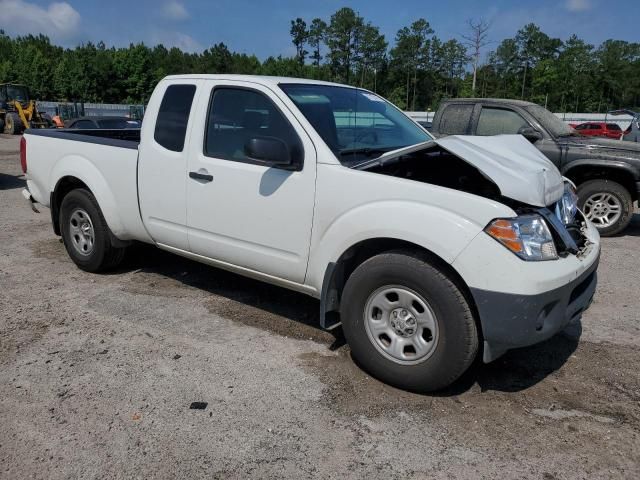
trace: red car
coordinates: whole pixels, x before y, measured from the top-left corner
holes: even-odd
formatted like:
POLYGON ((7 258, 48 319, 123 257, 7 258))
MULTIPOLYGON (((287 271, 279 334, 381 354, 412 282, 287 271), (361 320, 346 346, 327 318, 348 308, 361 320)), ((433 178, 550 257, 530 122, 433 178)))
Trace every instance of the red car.
POLYGON ((608 137, 606 138, 620 139, 623 134, 624 133, 619 125, 615 123, 597 122, 586 122, 579 124, 570 124, 576 131, 583 135, 589 136, 608 137))

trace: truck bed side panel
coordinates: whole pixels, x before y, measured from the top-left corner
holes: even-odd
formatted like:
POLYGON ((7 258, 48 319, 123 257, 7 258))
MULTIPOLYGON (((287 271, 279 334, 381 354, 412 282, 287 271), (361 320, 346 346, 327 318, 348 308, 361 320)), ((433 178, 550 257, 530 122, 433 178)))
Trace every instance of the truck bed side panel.
POLYGON ((80 141, 81 136, 76 134, 59 135, 44 135, 25 132, 27 147, 27 178, 29 189, 36 200, 43 205, 49 206, 51 194, 60 180, 68 176, 74 177, 86 184, 96 198, 109 227, 115 236, 123 240, 132 240, 151 241, 141 221, 138 205, 137 178, 137 150, 135 142, 107 138, 85 137, 80 141))

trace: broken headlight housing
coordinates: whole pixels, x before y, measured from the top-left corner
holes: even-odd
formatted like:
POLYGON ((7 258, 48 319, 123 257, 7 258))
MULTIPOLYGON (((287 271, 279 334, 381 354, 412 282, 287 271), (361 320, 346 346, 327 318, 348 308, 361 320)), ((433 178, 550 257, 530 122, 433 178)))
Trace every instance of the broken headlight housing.
POLYGON ((564 225, 569 225, 574 221, 578 208, 578 196, 574 185, 569 182, 564 182, 564 192, 560 200, 556 203, 555 210, 556 216, 561 220, 564 225))
POLYGON ((539 214, 527 214, 515 218, 501 219, 494 220, 485 228, 485 232, 504 246, 513 253, 524 260, 533 261, 556 260, 558 256, 553 237, 546 222, 539 214))

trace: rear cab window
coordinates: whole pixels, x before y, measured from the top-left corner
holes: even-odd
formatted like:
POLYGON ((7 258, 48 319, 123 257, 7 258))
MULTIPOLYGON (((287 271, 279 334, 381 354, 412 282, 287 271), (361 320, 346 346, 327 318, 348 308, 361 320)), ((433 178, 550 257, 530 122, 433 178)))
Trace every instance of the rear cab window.
POLYGON ((154 140, 160 145, 168 150, 176 152, 182 152, 184 145, 187 127, 194 96, 196 91, 196 86, 192 84, 174 84, 167 87, 162 100, 157 117, 154 134, 154 140))

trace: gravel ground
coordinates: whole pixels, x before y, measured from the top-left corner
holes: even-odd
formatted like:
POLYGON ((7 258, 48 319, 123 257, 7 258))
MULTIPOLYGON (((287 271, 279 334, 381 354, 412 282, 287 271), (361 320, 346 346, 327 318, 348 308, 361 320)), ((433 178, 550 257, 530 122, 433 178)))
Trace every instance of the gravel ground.
POLYGON ((18 138, 0 135, 0 478, 341 478, 531 478, 544 479, 639 478, 640 470, 640 285, 638 281, 640 214, 624 236, 604 240, 598 293, 581 322, 541 345, 511 352, 491 365, 477 365, 449 390, 436 395, 418 395, 396 390, 369 377, 354 365, 339 333, 322 332, 317 326, 318 301, 164 253, 150 246, 134 246, 121 270, 109 275, 92 275, 75 268, 51 230, 48 210, 34 214, 19 193, 24 183, 19 174, 18 138), (203 411, 188 408, 193 401, 209 403, 203 411))

